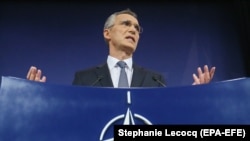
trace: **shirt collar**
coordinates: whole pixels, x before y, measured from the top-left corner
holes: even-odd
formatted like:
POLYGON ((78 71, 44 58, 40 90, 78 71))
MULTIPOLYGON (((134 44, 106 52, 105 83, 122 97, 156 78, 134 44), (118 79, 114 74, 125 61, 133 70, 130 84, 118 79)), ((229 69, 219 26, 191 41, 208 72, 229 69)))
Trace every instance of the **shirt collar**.
MULTIPOLYGON (((107 59, 107 63, 109 67, 110 68, 117 67, 117 62, 121 60, 117 60, 119 59, 113 57, 109 55, 107 59)), ((127 65, 129 70, 132 70, 132 57, 129 58, 122 61, 126 62, 127 65)))

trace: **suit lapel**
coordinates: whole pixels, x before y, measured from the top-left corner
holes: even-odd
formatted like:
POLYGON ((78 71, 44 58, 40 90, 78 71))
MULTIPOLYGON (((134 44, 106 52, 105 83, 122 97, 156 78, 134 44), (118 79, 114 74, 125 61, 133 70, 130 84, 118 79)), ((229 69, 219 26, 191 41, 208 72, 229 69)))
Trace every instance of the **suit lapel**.
POLYGON ((133 65, 133 74, 132 78, 131 87, 141 87, 143 84, 144 79, 146 74, 146 72, 142 70, 143 69, 138 66, 134 64, 133 65))
POLYGON ((100 84, 104 87, 113 87, 113 85, 109 70, 106 62, 105 64, 98 66, 96 69, 97 76, 103 76, 102 81, 101 79, 100 84))
MULTIPOLYGON (((105 64, 97 66, 96 71, 95 69, 97 76, 97 77, 102 76, 103 76, 103 78, 100 82, 101 86, 106 87, 113 87, 113 84, 108 67, 107 63, 105 63, 105 64)), ((131 87, 139 87, 143 86, 143 84, 146 73, 142 68, 134 64, 133 65, 133 74, 132 78, 131 87)))

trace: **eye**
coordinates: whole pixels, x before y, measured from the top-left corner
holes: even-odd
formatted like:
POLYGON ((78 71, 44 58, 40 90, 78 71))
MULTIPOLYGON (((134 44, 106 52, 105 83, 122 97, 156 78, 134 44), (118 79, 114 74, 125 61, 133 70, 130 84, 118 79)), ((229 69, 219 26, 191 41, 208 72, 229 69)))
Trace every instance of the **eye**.
POLYGON ((137 31, 140 32, 140 26, 138 25, 136 25, 134 26, 137 31))
POLYGON ((131 26, 133 24, 129 21, 124 21, 120 24, 127 26, 131 26))
POLYGON ((142 33, 142 27, 137 24, 133 24, 131 21, 127 20, 126 21, 122 21, 120 24, 124 26, 129 27, 134 26, 134 27, 138 33, 142 33))

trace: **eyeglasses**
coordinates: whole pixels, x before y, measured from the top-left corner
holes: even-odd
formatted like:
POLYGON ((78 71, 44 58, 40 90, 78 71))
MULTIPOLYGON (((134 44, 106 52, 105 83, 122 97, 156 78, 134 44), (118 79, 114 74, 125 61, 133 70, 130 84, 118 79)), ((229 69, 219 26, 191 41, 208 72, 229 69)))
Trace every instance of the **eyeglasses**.
MULTIPOLYGON (((139 34, 141 34, 143 32, 143 28, 137 24, 133 24, 132 21, 126 20, 125 21, 121 21, 119 25, 121 25, 125 27, 129 27, 134 26, 134 27, 139 34)), ((114 26, 113 24, 111 27, 114 26)))

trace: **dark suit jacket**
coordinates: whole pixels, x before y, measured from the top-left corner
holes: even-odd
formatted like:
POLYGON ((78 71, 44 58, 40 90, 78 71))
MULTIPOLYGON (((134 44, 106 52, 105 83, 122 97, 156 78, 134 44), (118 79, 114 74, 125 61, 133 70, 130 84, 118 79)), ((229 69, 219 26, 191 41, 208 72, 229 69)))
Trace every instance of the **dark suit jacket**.
MULTIPOLYGON (((105 64, 85 70, 77 71, 75 74, 74 80, 73 81, 73 85, 91 86, 104 87, 113 87, 113 85, 110 73, 108 67, 107 63, 105 63, 105 64)), ((164 77, 160 74, 152 71, 147 70, 134 64, 133 65, 133 75, 131 85, 131 87, 163 87, 163 85, 164 83, 165 86, 165 81, 164 77), (161 82, 163 83, 162 85, 161 82)))

